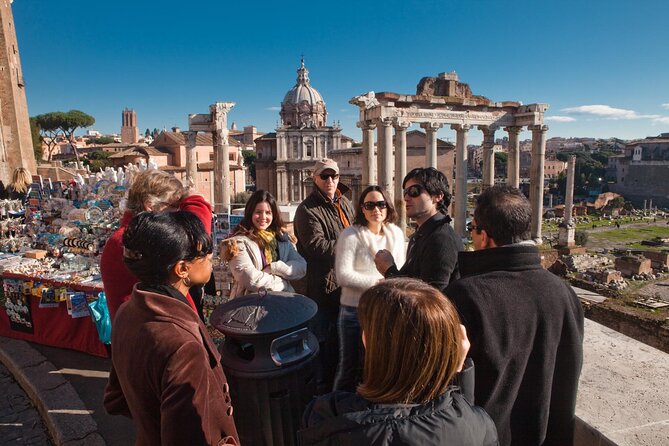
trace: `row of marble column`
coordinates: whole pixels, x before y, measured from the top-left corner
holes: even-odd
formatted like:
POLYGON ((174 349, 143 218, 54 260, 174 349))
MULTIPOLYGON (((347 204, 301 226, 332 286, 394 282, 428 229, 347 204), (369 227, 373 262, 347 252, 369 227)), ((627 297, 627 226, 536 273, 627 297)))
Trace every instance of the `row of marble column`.
MULTIPOLYGON (((403 202, 402 180, 407 175, 406 144, 406 131, 412 122, 394 119, 382 119, 382 120, 358 122, 358 126, 362 131, 363 165, 362 186, 377 184, 383 186, 393 198, 403 229, 406 225, 406 213, 403 202), (377 145, 375 154, 374 135, 375 128, 377 132, 377 145)), ((545 147, 547 126, 541 125, 528 126, 532 133, 532 162, 530 180, 530 201, 532 205, 532 236, 536 241, 541 241, 541 221, 543 210, 544 169, 545 147)), ((468 133, 472 126, 468 124, 453 124, 449 127, 456 132, 454 197, 454 228, 457 234, 464 237, 466 233, 467 201, 467 145, 468 133)), ((509 145, 507 172, 507 183, 515 187, 520 187, 520 163, 519 136, 522 126, 510 126, 503 129, 508 133, 509 145)), ((483 189, 494 184, 494 154, 495 132, 499 127, 478 125, 478 129, 483 133, 483 189)), ((443 125, 442 123, 427 122, 419 124, 426 132, 426 151, 425 166, 437 168, 437 132, 443 125)), ((450 174, 446 172, 446 176, 450 179, 450 174)))

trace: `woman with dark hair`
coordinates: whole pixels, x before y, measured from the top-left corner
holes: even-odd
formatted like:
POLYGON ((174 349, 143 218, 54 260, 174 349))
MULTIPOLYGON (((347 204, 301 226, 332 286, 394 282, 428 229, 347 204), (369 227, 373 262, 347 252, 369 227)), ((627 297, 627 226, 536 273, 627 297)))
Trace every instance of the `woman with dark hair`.
POLYGON ((238 437, 233 418, 227 382, 220 363, 220 356, 196 310, 188 291, 191 286, 204 284, 209 280, 212 270, 212 241, 198 217, 186 211, 154 213, 145 211, 133 218, 123 234, 123 261, 140 282, 134 286, 132 298, 119 308, 112 334, 112 366, 103 404, 109 414, 130 416, 137 428, 136 444, 238 444, 238 437))
POLYGON ((229 262, 229 267, 234 279, 229 298, 255 292, 262 288, 272 291, 282 291, 293 292, 294 290, 289 281, 303 278, 306 272, 306 262, 296 250, 293 239, 284 229, 284 224, 274 197, 267 191, 259 190, 252 194, 245 206, 244 217, 233 233, 233 237, 222 242, 221 247, 222 257, 229 262))
POLYGON ((301 445, 329 445, 348 444, 381 445, 452 445, 475 446, 499 445, 494 423, 483 409, 471 405, 453 382, 458 372, 462 370, 469 343, 454 306, 439 291, 419 280, 401 278, 386 280, 363 293, 358 310, 365 349, 363 381, 356 393, 336 392, 319 397, 310 403, 305 413, 303 423, 305 428, 298 433, 301 445))
POLYGON ((405 239, 401 229, 394 224, 398 215, 385 190, 381 186, 372 185, 363 190, 359 197, 353 224, 341 232, 337 240, 335 258, 335 271, 338 285, 341 286, 340 309, 338 321, 339 347, 339 360, 334 383, 334 390, 354 391, 361 377, 361 366, 362 349, 357 311, 360 297, 364 291, 379 282, 383 277, 377 270, 374 264, 375 254, 380 250, 385 249, 392 253, 399 268, 405 261, 405 239))

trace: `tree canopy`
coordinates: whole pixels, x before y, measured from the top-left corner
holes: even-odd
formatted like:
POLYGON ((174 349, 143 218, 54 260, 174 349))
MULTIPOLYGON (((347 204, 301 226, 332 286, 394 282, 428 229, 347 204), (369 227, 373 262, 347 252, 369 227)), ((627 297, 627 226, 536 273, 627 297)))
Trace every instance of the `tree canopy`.
POLYGON ((42 158, 42 149, 40 133, 40 128, 36 121, 36 117, 30 117, 29 122, 30 122, 31 136, 33 147, 34 154, 37 161, 40 162, 42 158))
POLYGON ((42 139, 47 145, 49 154, 48 158, 51 162, 53 151, 56 145, 56 138, 59 132, 63 133, 66 139, 72 146, 77 162, 77 167, 81 167, 80 159, 78 151, 73 139, 74 132, 78 129, 88 127, 95 123, 95 118, 79 110, 71 110, 67 112, 51 112, 35 116, 35 123, 39 126, 42 139))

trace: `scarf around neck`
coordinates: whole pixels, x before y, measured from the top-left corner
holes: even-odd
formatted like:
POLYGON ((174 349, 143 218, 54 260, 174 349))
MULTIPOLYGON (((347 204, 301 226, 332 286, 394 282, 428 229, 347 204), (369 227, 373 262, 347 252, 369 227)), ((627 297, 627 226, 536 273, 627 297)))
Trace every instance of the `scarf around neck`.
POLYGON ((275 232, 264 230, 257 230, 256 233, 258 237, 262 240, 262 244, 261 249, 264 259, 264 266, 268 265, 273 261, 278 259, 278 243, 275 232))

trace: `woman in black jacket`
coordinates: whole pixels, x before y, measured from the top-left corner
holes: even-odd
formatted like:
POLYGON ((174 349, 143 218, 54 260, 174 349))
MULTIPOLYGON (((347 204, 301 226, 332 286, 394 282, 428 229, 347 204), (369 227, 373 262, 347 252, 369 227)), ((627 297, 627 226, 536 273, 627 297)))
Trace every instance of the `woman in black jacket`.
POLYGON ((365 353, 362 384, 358 386, 356 393, 335 392, 319 397, 310 403, 304 415, 303 428, 298 434, 301 445, 447 445, 485 446, 498 444, 494 423, 482 409, 471 405, 453 382, 458 372, 462 370, 469 343, 456 311, 448 299, 436 289, 419 280, 402 278, 384 281, 363 293, 358 310, 365 353))

